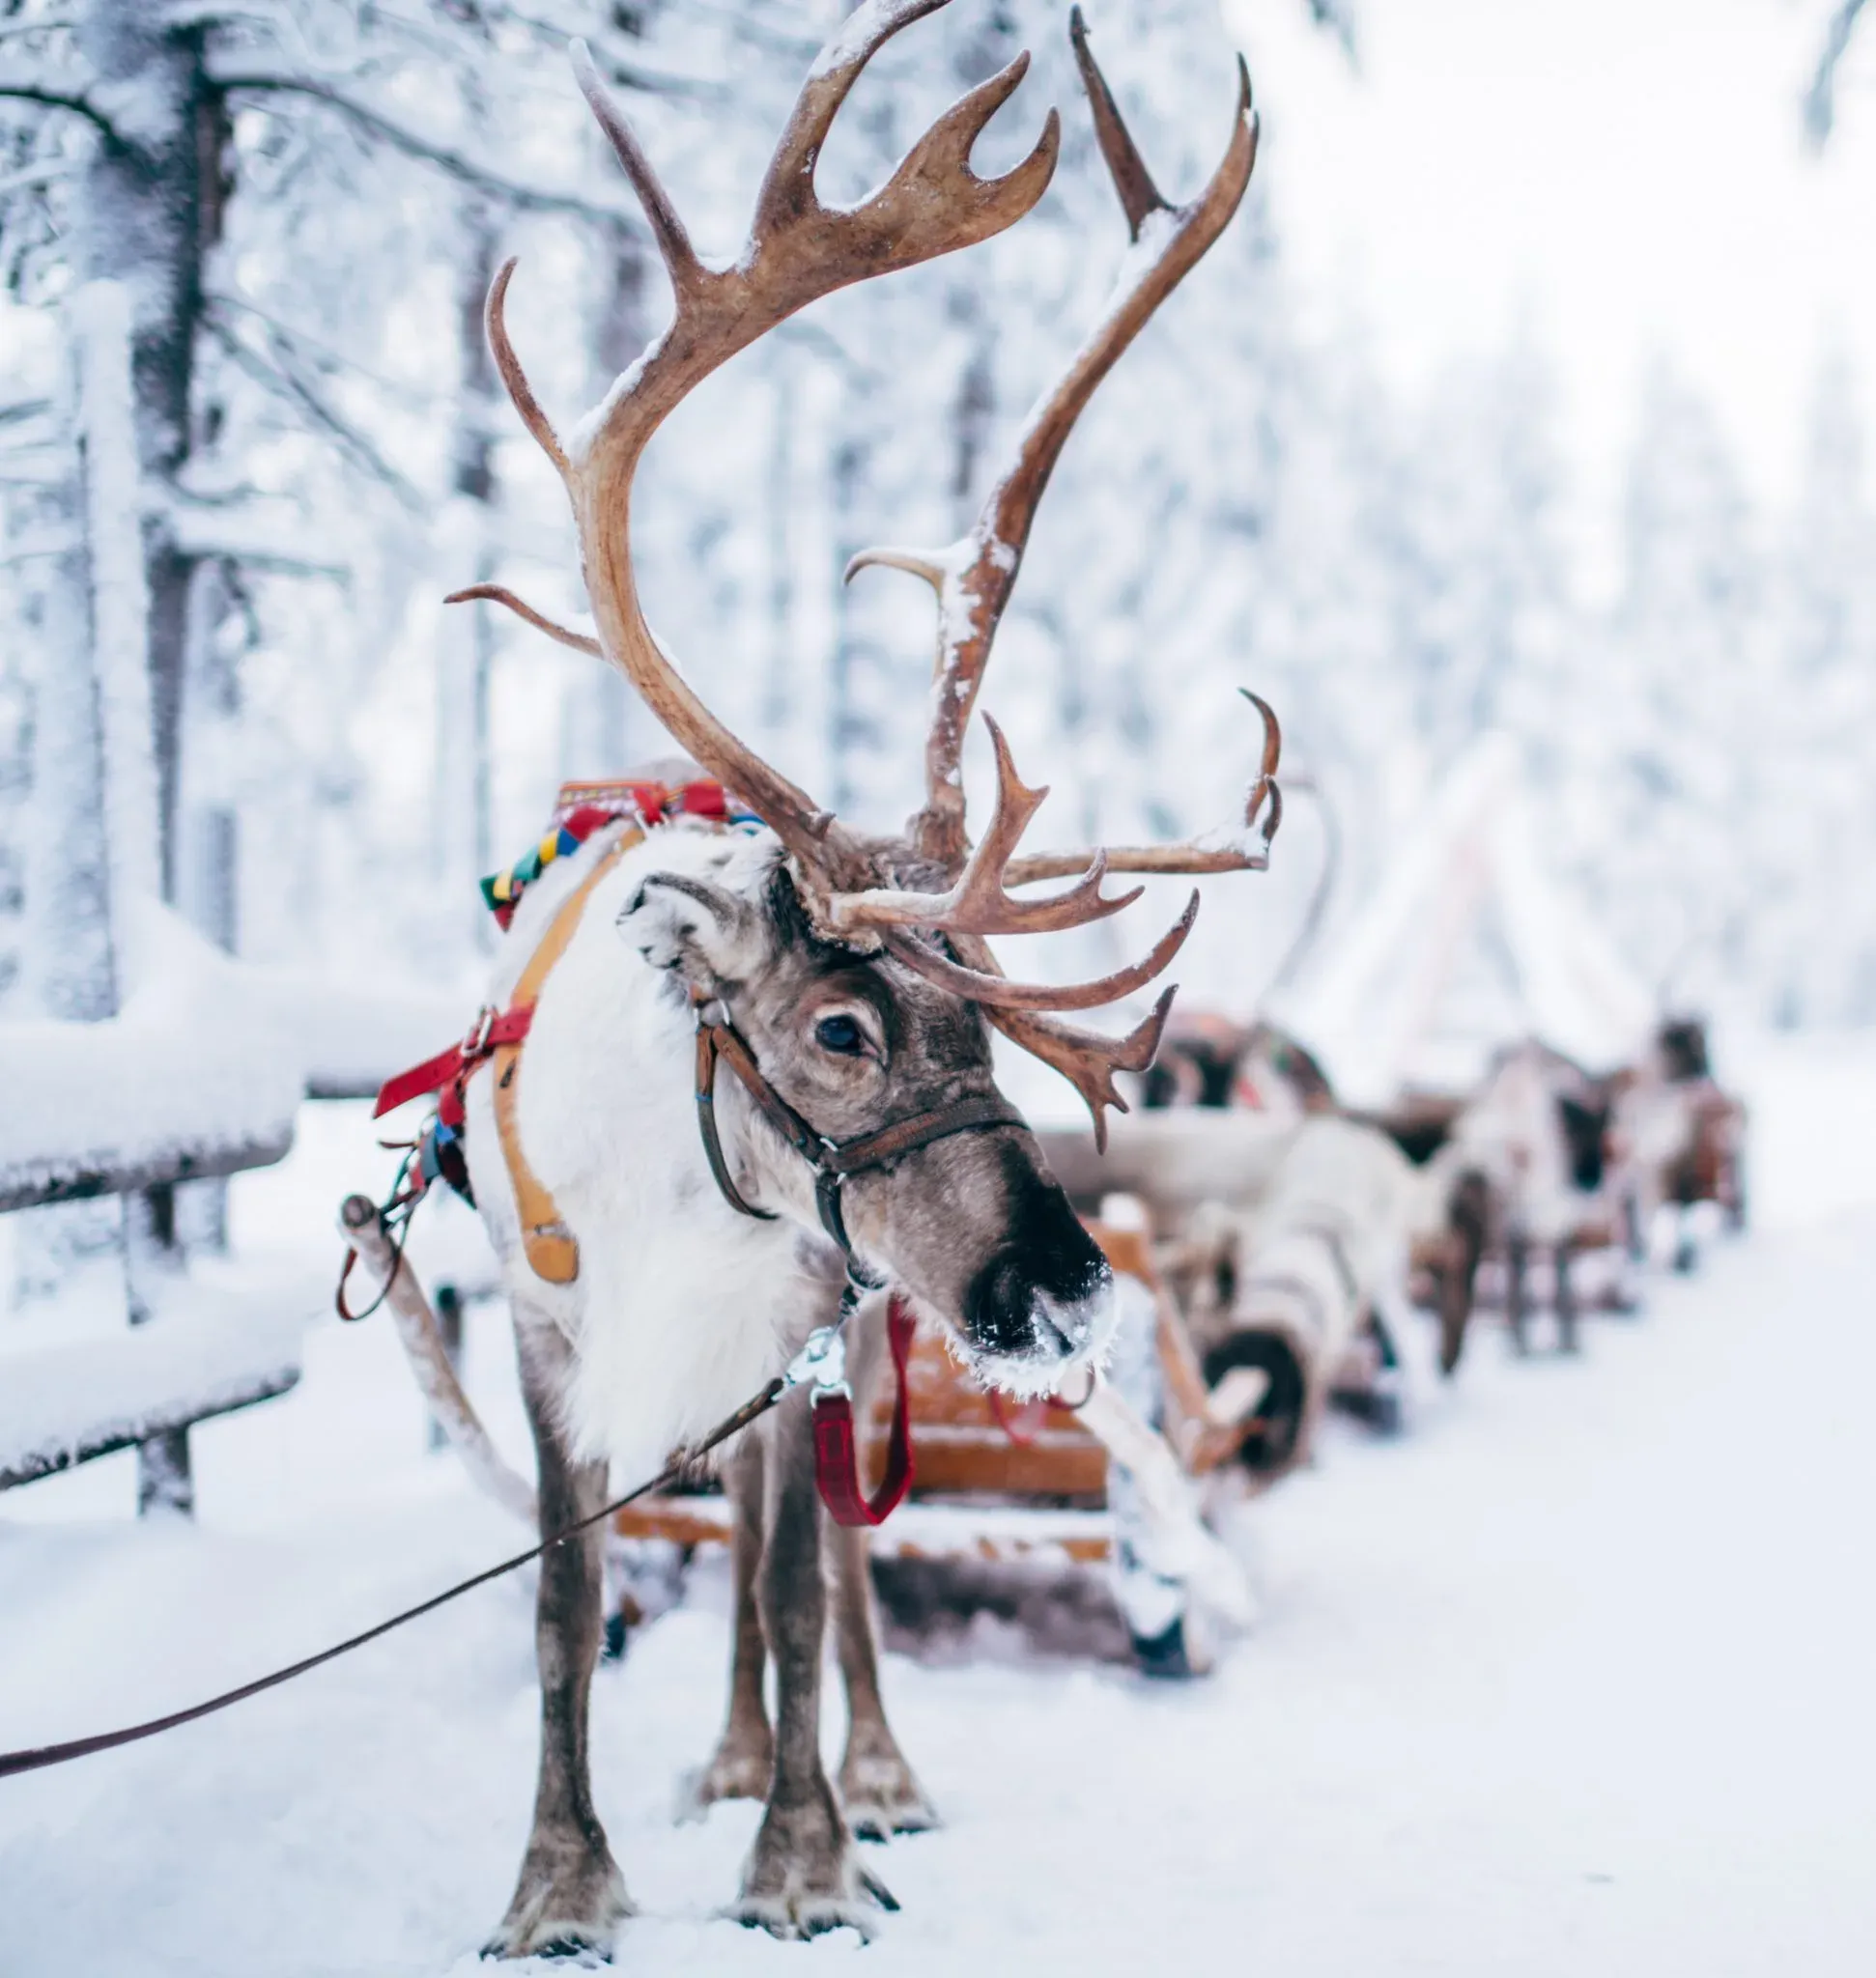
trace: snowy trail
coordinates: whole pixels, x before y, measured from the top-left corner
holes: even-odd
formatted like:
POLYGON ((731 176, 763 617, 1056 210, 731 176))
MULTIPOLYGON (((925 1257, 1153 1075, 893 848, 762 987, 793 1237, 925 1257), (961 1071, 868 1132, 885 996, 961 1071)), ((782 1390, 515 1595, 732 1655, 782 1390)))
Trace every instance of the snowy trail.
MULTIPOLYGON (((902 1904, 864 1968, 895 1974, 1238 1967, 1278 1974, 1847 1974, 1865 1970, 1876 1925, 1876 1727, 1867 1647, 1876 1611, 1862 1525, 1876 1497, 1876 1453, 1864 1429, 1876 1380, 1867 1286, 1876 1265, 1876 1211, 1720 1251, 1700 1280, 1656 1284, 1647 1318, 1596 1324, 1581 1361, 1515 1364, 1487 1331, 1455 1392, 1430 1397, 1403 1443, 1335 1434, 1321 1465, 1243 1516, 1266 1619, 1210 1684, 1154 1689, 1119 1671, 1005 1658, 942 1669, 894 1658, 886 1680, 900 1737, 951 1824, 872 1856, 902 1904)), ((526 1586, 489 1591, 333 1670, 153 1745, 0 1786, 0 1972, 42 1978, 468 1972, 506 1896, 529 1807, 534 1704, 526 1586)), ((19 1516, 33 1491, 0 1505, 0 1746, 67 1735, 158 1709, 298 1651, 509 1548, 515 1532, 417 1446, 386 1336, 324 1331, 298 1399, 204 1433, 202 1528, 153 1530, 89 1515, 19 1516)), ((598 1799, 641 1914, 621 1938, 624 1971, 765 1973, 854 1957, 851 1936, 790 1949, 712 1919, 734 1887, 755 1810, 721 1807, 703 1827, 669 1824, 675 1780, 705 1754, 720 1718, 726 1650, 720 1578, 706 1572, 694 1603, 652 1627, 596 1687, 598 1799)))

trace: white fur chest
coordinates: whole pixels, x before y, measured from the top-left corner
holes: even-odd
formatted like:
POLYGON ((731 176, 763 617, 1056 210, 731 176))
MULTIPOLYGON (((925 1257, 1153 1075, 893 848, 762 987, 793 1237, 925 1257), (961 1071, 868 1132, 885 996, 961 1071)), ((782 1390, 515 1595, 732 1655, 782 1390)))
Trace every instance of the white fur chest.
MULTIPOLYGON (((497 1136, 487 1075, 469 1086, 469 1144, 472 1180, 521 1323, 552 1321, 574 1345, 573 1371, 560 1400, 564 1427, 578 1455, 611 1458, 620 1481, 635 1481, 747 1400, 777 1370, 799 1337, 826 1314, 831 1251, 788 1222, 758 1222, 733 1212, 715 1187, 698 1139, 693 1083, 693 1019, 685 1003, 621 936, 614 923, 647 873, 664 870, 752 882, 774 861, 773 839, 680 825, 656 829, 603 875, 588 897, 578 928, 543 986, 518 1068, 521 1148, 580 1246, 579 1278, 562 1287, 536 1279, 522 1251, 513 1194, 497 1136)), ((557 910, 617 837, 611 833, 546 875, 524 899, 491 989, 501 1005, 557 910)))

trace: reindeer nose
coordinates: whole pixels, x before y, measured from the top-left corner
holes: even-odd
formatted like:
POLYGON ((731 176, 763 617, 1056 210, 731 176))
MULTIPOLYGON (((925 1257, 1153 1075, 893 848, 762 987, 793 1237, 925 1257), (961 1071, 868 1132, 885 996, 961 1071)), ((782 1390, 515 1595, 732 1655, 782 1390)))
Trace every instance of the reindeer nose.
MULTIPOLYGON (((1003 1357, 1030 1357, 1053 1344, 1047 1334, 1060 1335, 1041 1313, 1037 1285, 1021 1250, 1013 1247, 1003 1250, 979 1273, 966 1295, 964 1320, 970 1339, 981 1350, 1003 1357)), ((1072 1350, 1065 1342, 1060 1351, 1072 1350)))
POLYGON ((1113 1280, 1105 1274, 1097 1285, 1080 1296, 1066 1300, 1052 1295, 1046 1290, 1038 1290, 1036 1303, 1042 1321, 1061 1342, 1066 1356, 1081 1355, 1107 1331, 1114 1304, 1113 1280))
POLYGON ((1096 1251, 1091 1258, 1092 1267, 1076 1274, 1071 1282, 1060 1282, 1058 1273, 1037 1271, 1035 1254, 1011 1247, 1001 1252, 977 1277, 966 1296, 964 1317, 967 1334, 978 1350, 1003 1358, 1050 1362, 1071 1360, 1098 1342, 1110 1317, 1112 1281, 1096 1251))

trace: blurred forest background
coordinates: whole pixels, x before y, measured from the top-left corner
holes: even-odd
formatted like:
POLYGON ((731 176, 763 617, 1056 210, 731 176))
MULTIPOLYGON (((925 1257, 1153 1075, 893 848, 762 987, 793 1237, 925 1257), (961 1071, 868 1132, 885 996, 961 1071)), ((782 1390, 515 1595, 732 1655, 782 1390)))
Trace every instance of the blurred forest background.
MULTIPOLYGON (((153 747, 160 890, 215 941, 252 958, 454 984, 491 940, 474 882, 535 836, 559 777, 610 774, 663 748, 620 681, 485 608, 442 608, 443 592, 475 579, 506 581, 553 615, 584 623, 564 497, 502 398, 481 341, 481 300, 499 259, 521 255, 509 320, 537 388, 564 428, 662 325, 667 299, 641 219, 568 78, 565 38, 586 34, 703 247, 732 252, 784 107, 841 0, 0 0, 0 1011, 85 1015, 55 875, 71 816, 110 798, 57 703, 88 642, 120 647, 100 692, 140 673, 153 747), (87 364, 127 329, 136 391, 126 466, 85 466, 87 364), (140 569, 87 564, 81 545, 114 515, 142 545, 140 569)), ((1876 1022, 1876 918, 1859 904, 1876 838, 1876 531, 1855 353, 1823 353, 1790 493, 1756 489, 1714 407, 1665 354, 1645 371, 1617 494, 1615 581, 1591 589, 1577 569, 1557 369, 1540 319, 1404 391, 1355 320, 1323 334, 1265 200, 1280 150, 1261 164, 1248 211, 1128 355, 1080 426, 1045 504, 986 694, 1030 778, 1054 785, 1037 841, 1187 834, 1233 818, 1258 742, 1235 688, 1255 686, 1285 717, 1288 762, 1328 793, 1348 848, 1334 912, 1350 910, 1475 737, 1514 736, 1549 853, 1662 999, 1782 1027, 1876 1022)), ((1058 0, 963 0, 890 43, 835 129, 822 185, 857 196, 951 98, 1030 47, 1036 69, 979 149, 984 171, 1014 161, 1053 101, 1066 121, 1062 169, 1037 213, 995 243, 831 300, 766 340, 686 406, 653 451, 635 517, 650 614, 713 706, 827 804, 885 825, 914 797, 932 633, 922 588, 886 572, 839 581, 855 549, 958 533, 1029 404, 1094 316, 1125 243, 1074 77, 1058 0)), ((1188 197, 1224 146, 1233 51, 1215 0, 1096 0, 1094 42, 1163 187, 1188 197)), ((1270 878, 1210 903, 1184 975, 1188 995, 1248 1013, 1304 910, 1322 829, 1299 801, 1270 878)), ((1792 40, 1821 57, 1808 110, 1818 141, 1875 42, 1852 4, 1789 10, 1792 40)), ((1360 63, 1362 17, 1331 0, 1293 0, 1342 60, 1360 63)))

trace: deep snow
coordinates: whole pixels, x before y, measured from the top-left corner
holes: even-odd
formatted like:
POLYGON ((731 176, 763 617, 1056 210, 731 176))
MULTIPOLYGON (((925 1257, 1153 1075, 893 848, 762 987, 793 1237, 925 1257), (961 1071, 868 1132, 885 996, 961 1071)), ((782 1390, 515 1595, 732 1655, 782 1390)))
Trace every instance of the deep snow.
MULTIPOLYGON (((901 1903, 862 1968, 891 1974, 1238 1968, 1297 1978, 1420 1972, 1521 1977, 1863 1972, 1876 1936, 1876 1739, 1866 1510, 1876 1499, 1876 1350, 1866 1288, 1876 1265, 1876 1177, 1854 1165, 1848 1125, 1876 1058, 1862 1045, 1768 1054, 1754 1068, 1761 1229, 1688 1281, 1656 1280, 1645 1317, 1593 1326, 1581 1360, 1513 1364, 1497 1332, 1481 1335, 1454 1390, 1427 1393, 1403 1441, 1334 1431, 1317 1466, 1240 1516, 1265 1617, 1209 1683, 1158 1689, 1116 1669, 1036 1660, 996 1643, 966 1666, 888 1662, 889 1706, 948 1826, 873 1858, 901 1903)), ((301 1683, 145 1746, 0 1785, 0 1972, 40 1978, 466 1972, 506 1899, 529 1810, 534 1711, 527 1586, 497 1586, 301 1683)), ((0 1499, 0 1748, 72 1735, 164 1709, 317 1645, 510 1549, 517 1530, 434 1455, 387 1324, 313 1331, 295 1396, 198 1433, 199 1524, 135 1524, 124 1458, 0 1499)), ((702 1827, 671 1824, 673 1789, 716 1734, 727 1657, 721 1571, 597 1681, 595 1743, 598 1800, 640 1913, 620 1936, 624 1971, 776 1972, 857 1956, 851 1936, 787 1948, 712 1917, 733 1891, 755 1810, 721 1807, 702 1827)), ((238 1183, 237 1240, 270 1270, 301 1261, 308 1310, 322 1297, 331 1202, 371 1170, 358 1109, 313 1111, 290 1167, 238 1183)), ((518 1429, 500 1328, 476 1314, 470 1381, 511 1443, 518 1429)))

